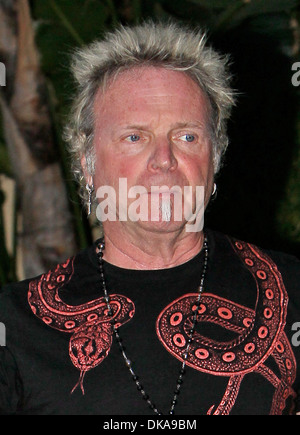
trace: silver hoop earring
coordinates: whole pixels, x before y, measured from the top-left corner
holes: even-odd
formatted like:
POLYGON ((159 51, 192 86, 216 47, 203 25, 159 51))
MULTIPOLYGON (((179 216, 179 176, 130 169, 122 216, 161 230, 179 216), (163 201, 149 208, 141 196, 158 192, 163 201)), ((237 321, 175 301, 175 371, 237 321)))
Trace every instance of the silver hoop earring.
POLYGON ((88 218, 91 214, 92 204, 92 194, 94 190, 94 186, 89 186, 89 184, 86 184, 86 189, 88 193, 87 211, 88 218))
POLYGON ((217 185, 218 184, 214 183, 214 187, 211 197, 211 199, 215 199, 217 195, 217 185))

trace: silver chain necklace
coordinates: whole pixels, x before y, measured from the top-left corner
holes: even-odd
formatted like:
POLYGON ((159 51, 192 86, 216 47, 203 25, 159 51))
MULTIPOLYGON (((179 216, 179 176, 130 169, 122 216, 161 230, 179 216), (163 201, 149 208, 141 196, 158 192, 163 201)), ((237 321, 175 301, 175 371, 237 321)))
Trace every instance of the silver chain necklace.
MULTIPOLYGON (((195 309, 192 311, 193 315, 193 323, 188 335, 187 346, 183 355, 183 361, 179 373, 173 398, 171 402, 171 407, 168 414, 173 416, 183 382, 183 379, 186 372, 186 365, 197 322, 197 317, 199 313, 200 303, 204 287, 208 263, 208 242, 205 236, 203 248, 205 257, 204 262, 197 298, 195 305, 195 309)), ((120 337, 119 330, 116 326, 116 322, 112 318, 111 323, 114 336, 119 346, 126 365, 130 373, 135 384, 143 399, 154 413, 158 415, 164 415, 158 409, 144 389, 132 366, 132 362, 127 355, 125 347, 124 347, 122 338, 120 337)), ((99 240, 97 247, 98 249, 97 254, 105 301, 107 305, 108 313, 109 317, 113 317, 113 311, 110 305, 110 298, 107 290, 103 266, 104 266, 103 254, 105 247, 105 240, 103 238, 99 240)))

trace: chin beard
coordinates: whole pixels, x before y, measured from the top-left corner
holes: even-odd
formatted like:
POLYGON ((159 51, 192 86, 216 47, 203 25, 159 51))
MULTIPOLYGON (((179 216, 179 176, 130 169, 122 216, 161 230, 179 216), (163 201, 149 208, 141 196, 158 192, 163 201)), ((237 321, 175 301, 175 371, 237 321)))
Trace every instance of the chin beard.
POLYGON ((170 222, 172 217, 172 210, 171 201, 169 200, 162 200, 161 203, 160 209, 161 213, 162 221, 166 222, 170 222))

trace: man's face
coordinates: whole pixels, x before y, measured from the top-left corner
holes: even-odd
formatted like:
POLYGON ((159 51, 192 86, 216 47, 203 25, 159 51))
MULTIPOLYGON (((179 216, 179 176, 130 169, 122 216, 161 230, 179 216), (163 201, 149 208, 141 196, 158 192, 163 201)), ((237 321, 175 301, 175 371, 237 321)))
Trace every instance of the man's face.
MULTIPOLYGON (((181 187, 188 186, 193 187, 193 209, 196 203, 195 194, 195 186, 204 186, 205 198, 205 206, 208 203, 212 188, 214 174, 211 142, 209 134, 209 107, 208 99, 193 80, 183 73, 152 67, 140 67, 121 73, 108 87, 105 92, 99 91, 96 97, 94 106, 95 116, 95 128, 94 143, 96 158, 94 185, 96 190, 102 186, 110 186, 115 189, 117 202, 117 217, 119 213, 119 179, 126 179, 127 191, 136 186, 143 186, 148 193, 139 195, 140 204, 139 211, 148 203, 148 220, 129 223, 129 219, 126 225, 137 225, 149 230, 162 231, 175 231, 183 227, 186 223, 183 216, 180 222, 174 219, 174 197, 171 198, 171 207, 164 209, 162 205, 166 201, 163 194, 154 193, 153 186, 181 187), (153 203, 160 204, 159 220, 154 223, 150 211, 153 203)), ((127 203, 128 208, 133 204, 136 198, 128 198, 127 203)))

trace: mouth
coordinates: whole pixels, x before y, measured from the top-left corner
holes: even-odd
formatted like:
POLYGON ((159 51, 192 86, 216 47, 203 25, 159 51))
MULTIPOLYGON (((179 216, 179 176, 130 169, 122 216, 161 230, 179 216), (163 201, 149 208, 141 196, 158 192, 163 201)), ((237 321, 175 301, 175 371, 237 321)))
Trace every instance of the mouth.
POLYGON ((174 208, 177 203, 176 199, 176 192, 172 191, 169 187, 164 188, 154 188, 147 194, 148 198, 151 203, 150 205, 153 219, 156 222, 171 222, 175 214, 174 208))
POLYGON ((168 196, 174 195, 180 193, 182 194, 183 189, 180 186, 176 185, 170 187, 163 185, 165 186, 158 187, 160 186, 151 186, 151 187, 150 191, 148 188, 148 195, 159 195, 157 194, 166 195, 170 195, 168 196))

